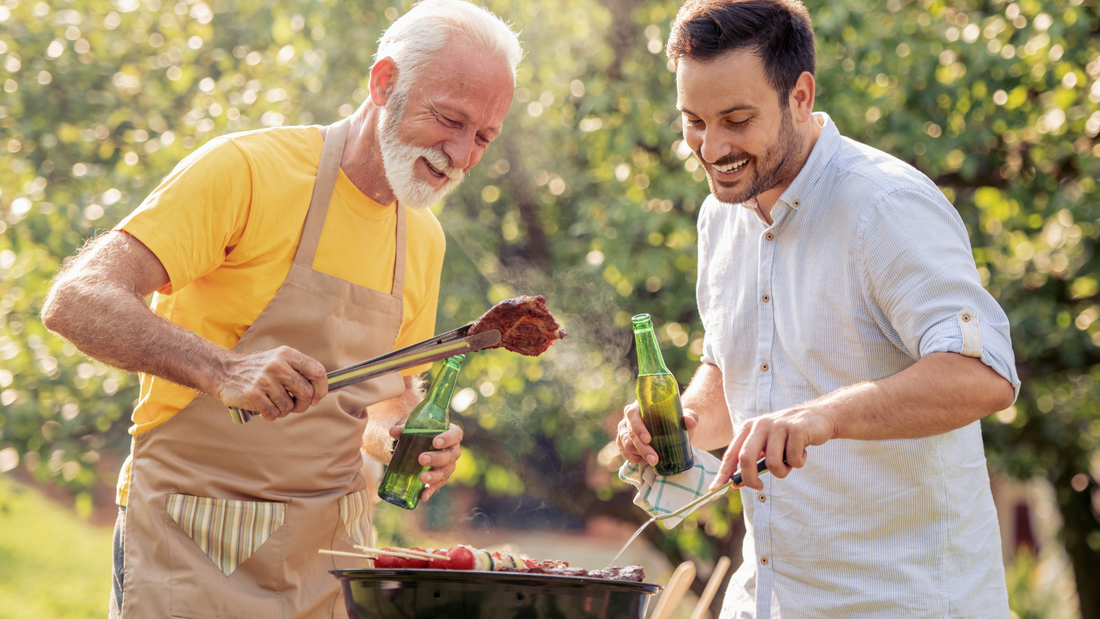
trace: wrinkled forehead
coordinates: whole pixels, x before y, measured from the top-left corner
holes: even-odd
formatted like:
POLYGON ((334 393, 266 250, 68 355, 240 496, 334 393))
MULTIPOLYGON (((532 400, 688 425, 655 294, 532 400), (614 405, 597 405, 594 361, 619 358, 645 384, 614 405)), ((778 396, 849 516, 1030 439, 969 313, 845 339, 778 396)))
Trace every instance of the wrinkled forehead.
POLYGON ((473 55, 465 58, 450 56, 441 56, 439 61, 426 70, 413 88, 420 90, 425 101, 442 112, 446 112, 460 120, 494 132, 498 132, 512 102, 514 85, 509 67, 497 58, 473 55))

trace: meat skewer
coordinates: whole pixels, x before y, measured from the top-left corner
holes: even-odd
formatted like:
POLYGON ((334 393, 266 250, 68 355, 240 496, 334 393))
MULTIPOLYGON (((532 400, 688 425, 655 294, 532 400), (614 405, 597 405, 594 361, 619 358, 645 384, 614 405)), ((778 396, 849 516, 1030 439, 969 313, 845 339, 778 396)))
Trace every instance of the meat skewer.
POLYGON ((435 559, 438 555, 417 548, 407 549, 377 549, 365 546, 355 545, 354 547, 365 552, 375 554, 409 558, 435 559))
MULTIPOLYGON (((569 566, 568 562, 557 560, 542 560, 526 559, 506 551, 490 551, 463 545, 455 545, 448 549, 427 550, 419 548, 408 549, 398 548, 368 549, 378 555, 373 566, 378 569, 433 569, 467 571, 489 571, 570 576, 642 582, 644 578, 644 569, 639 565, 620 567, 613 566, 598 570, 588 570, 569 566)), ((366 555, 348 555, 370 558, 366 555)), ((365 546, 356 548, 368 550, 365 546)), ((334 550, 328 554, 337 554, 334 550)))
MULTIPOLYGON (((410 561, 422 561, 425 567, 428 562, 426 558, 445 560, 449 560, 449 558, 441 557, 412 549, 376 549, 357 545, 353 547, 363 551, 365 554, 354 553, 324 549, 319 549, 319 554, 325 554, 377 560, 376 555, 404 559, 410 561)), ((410 565, 405 567, 414 567, 410 565)))

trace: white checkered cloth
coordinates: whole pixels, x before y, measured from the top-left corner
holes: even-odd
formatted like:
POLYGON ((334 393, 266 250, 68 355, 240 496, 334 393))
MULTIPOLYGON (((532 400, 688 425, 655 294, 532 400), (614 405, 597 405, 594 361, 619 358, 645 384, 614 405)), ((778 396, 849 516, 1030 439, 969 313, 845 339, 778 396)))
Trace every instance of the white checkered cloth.
MULTIPOLYGON (((618 473, 621 480, 638 488, 638 492, 633 502, 652 516, 666 515, 673 512, 705 494, 710 483, 717 475, 721 461, 709 453, 692 447, 694 458, 694 467, 680 474, 665 476, 658 476, 651 465, 625 462, 618 473)), ((671 529, 684 520, 690 512, 662 521, 667 529, 671 529)), ((725 494, 727 487, 715 496, 721 496, 725 494)))

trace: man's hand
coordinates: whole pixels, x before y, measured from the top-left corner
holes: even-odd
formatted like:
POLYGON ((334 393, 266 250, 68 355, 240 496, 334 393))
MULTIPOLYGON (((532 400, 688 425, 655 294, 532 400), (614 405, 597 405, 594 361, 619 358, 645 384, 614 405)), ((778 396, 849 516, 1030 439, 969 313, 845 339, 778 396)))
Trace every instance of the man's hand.
POLYGON ((802 468, 807 462, 806 446, 820 445, 836 436, 837 426, 826 414, 815 408, 814 402, 748 420, 743 424, 724 455, 718 474, 711 484, 709 489, 714 490, 730 479, 739 466, 742 473, 743 485, 763 491, 763 484, 757 472, 757 460, 764 455, 769 473, 778 478, 785 478, 793 468, 802 468))
MULTIPOLYGON (((685 427, 691 444, 697 448, 708 451, 725 446, 733 435, 728 411, 726 407, 720 370, 712 364, 702 363, 681 397, 685 427)), ((658 461, 657 454, 650 445, 652 438, 641 418, 639 405, 635 402, 624 408, 623 418, 618 425, 616 442, 620 452, 627 461, 638 464, 645 462, 655 466, 658 461)))
POLYGON ((270 422, 292 413, 301 413, 319 402, 327 393, 328 383, 325 369, 321 363, 290 347, 283 346, 276 349, 240 356, 227 362, 224 373, 216 378, 216 386, 211 394, 226 405, 257 412, 270 422))
MULTIPOLYGON (((640 409, 638 402, 634 402, 624 408, 624 415, 618 426, 616 441, 620 452, 627 461, 638 464, 645 462, 652 466, 658 464, 658 457, 656 452, 650 445, 652 438, 641 418, 640 409)), ((690 440, 698 423, 698 417, 694 411, 685 408, 683 412, 686 430, 690 440)))
MULTIPOLYGON (((451 423, 449 429, 438 435, 433 439, 432 446, 435 451, 427 451, 420 454, 418 460, 421 465, 433 467, 428 471, 422 473, 419 480, 426 485, 421 500, 426 500, 445 484, 455 469, 455 464, 461 454, 460 444, 463 437, 463 431, 456 425, 451 423)), ((389 433, 392 438, 399 439, 404 425, 391 427, 389 433)))

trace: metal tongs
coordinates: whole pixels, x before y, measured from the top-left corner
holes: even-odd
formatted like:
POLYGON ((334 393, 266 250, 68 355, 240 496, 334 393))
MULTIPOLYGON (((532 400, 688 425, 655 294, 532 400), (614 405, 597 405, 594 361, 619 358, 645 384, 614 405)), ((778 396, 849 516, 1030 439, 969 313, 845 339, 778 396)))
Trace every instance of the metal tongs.
MULTIPOLYGON (((474 322, 457 329, 436 336, 432 338, 328 373, 328 391, 332 391, 384 375, 460 354, 466 354, 479 351, 499 344, 502 336, 500 330, 492 329, 469 336, 469 332, 474 322)), ((237 424, 242 424, 247 422, 257 413, 234 407, 230 407, 232 421, 237 424)))
MULTIPOLYGON (((741 471, 739 469, 730 480, 716 489, 705 494, 676 510, 670 513, 652 517, 638 528, 607 566, 612 567, 635 539, 653 522, 666 520, 689 512, 700 506, 709 502, 724 492, 732 485, 740 485, 743 480, 741 471)), ((768 470, 763 457, 757 461, 757 472, 762 473, 768 470)))

